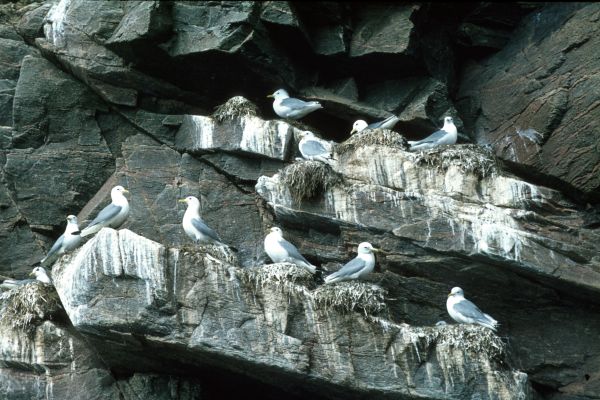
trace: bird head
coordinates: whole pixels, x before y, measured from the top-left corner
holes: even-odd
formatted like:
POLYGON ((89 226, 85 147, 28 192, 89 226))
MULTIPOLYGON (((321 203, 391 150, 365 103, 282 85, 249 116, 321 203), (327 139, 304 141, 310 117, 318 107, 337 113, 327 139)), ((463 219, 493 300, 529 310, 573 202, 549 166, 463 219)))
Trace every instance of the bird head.
POLYGON ((307 131, 303 131, 298 135, 302 138, 314 138, 315 136, 313 132, 306 130, 307 131))
POLYGON ((281 228, 277 227, 272 227, 270 228, 269 229, 269 233, 273 233, 278 235, 281 236, 283 235, 281 228))
POLYGON ((444 125, 448 125, 453 124, 453 118, 449 116, 446 116, 444 119, 444 125))
POLYGON ((354 122, 352 132, 351 130, 351 134, 360 132, 365 129, 368 125, 367 125, 366 121, 362 120, 358 120, 354 122))
POLYGON ((369 242, 363 242, 358 245, 358 253, 368 254, 374 252, 383 252, 379 249, 377 249, 372 246, 369 242))
POLYGON ((36 278, 42 275, 47 275, 46 270, 42 267, 37 266, 39 267, 35 267, 29 275, 31 276, 35 276, 36 278))
POLYGON ((130 192, 123 187, 124 186, 119 185, 114 187, 113 187, 111 191, 111 197, 112 195, 128 193, 130 192))
POLYGON ((459 287, 454 287, 448 295, 448 297, 455 296, 464 296, 464 294, 463 290, 459 287))
POLYGON ((67 216, 67 220, 69 224, 70 223, 77 224, 78 222, 78 220, 76 216, 74 215, 71 215, 67 216))
POLYGON ((198 208, 200 204, 199 199, 193 196, 188 196, 186 197, 177 201, 180 202, 185 203, 189 206, 198 206, 198 208))
POLYGON ((289 98, 289 95, 285 89, 278 89, 278 90, 271 94, 266 97, 272 98, 279 99, 289 98))

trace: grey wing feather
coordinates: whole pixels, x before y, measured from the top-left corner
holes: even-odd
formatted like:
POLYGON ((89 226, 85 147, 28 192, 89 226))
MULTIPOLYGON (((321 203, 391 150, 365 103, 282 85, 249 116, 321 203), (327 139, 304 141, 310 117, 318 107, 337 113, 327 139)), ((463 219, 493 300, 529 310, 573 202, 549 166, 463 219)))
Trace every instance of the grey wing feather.
POLYGON ((328 276, 328 278, 332 278, 342 276, 349 276, 354 274, 362 270, 365 266, 365 261, 359 258, 354 258, 354 259, 345 264, 341 269, 328 276))
POLYGON ((302 153, 307 156, 313 156, 327 154, 330 152, 323 146, 323 144, 317 141, 313 140, 309 140, 302 143, 301 150, 302 153))
POLYGON ((367 125, 367 129, 376 129, 381 127, 392 120, 398 118, 394 115, 392 115, 384 120, 367 125))
POLYGON ((215 231, 209 227, 202 221, 200 219, 194 218, 190 221, 195 229, 196 229, 204 235, 205 235, 216 241, 221 242, 221 240, 215 231))
POLYGON ((455 311, 461 314, 466 317, 478 320, 482 319, 486 320, 484 313, 473 303, 470 301, 465 299, 455 304, 454 307, 455 311))
POLYGON ((64 234, 62 234, 55 242, 44 259, 43 261, 47 259, 53 255, 58 251, 59 251, 63 244, 64 238, 64 234))
POLYGON ((287 98, 282 100, 280 104, 285 107, 287 107, 293 110, 300 110, 305 108, 310 105, 306 102, 295 98, 287 98))
POLYGON ((281 246, 285 249, 289 256, 290 257, 294 259, 300 260, 307 263, 307 264, 311 264, 310 262, 306 260, 304 256, 302 256, 294 245, 284 239, 279 242, 281 246))
POLYGON ((419 141, 413 142, 412 144, 414 145, 432 142, 436 142, 443 138, 444 136, 448 134, 449 133, 443 130, 438 130, 429 136, 419 141))
POLYGON ((121 206, 118 206, 111 203, 103 209, 89 225, 86 229, 103 222, 108 221, 118 215, 122 208, 121 206))

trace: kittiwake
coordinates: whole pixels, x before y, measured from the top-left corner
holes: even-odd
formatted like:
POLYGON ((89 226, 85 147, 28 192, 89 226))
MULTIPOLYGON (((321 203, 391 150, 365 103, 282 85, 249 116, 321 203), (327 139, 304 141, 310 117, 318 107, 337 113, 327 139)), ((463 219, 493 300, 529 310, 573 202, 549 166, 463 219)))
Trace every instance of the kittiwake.
POLYGON ((52 282, 46 271, 43 267, 35 267, 29 275, 31 276, 35 276, 35 279, 25 279, 21 280, 9 279, 4 280, 0 285, 0 289, 9 290, 30 283, 38 281, 47 284, 52 284, 52 282))
POLYGON ((464 298, 464 291, 459 287, 454 287, 448 296, 446 304, 449 315, 458 323, 471 324, 478 324, 491 329, 495 331, 498 325, 499 325, 497 321, 487 314, 483 313, 474 303, 464 298))
POLYGON ((79 230, 77 217, 73 215, 69 215, 67 218, 67 224, 64 232, 55 242, 46 256, 41 261, 41 265, 51 265, 60 256, 77 248, 81 242, 81 233, 79 230))
POLYGON ((456 143, 457 139, 457 129, 453 122, 453 118, 448 116, 444 118, 444 125, 441 130, 436 131, 424 139, 417 141, 408 141, 411 150, 419 150, 430 149, 442 145, 451 145, 456 143))
POLYGON ((119 185, 112 188, 111 193, 112 202, 102 210, 100 212, 96 217, 86 228, 81 231, 81 236, 83 237, 91 235, 99 231, 105 227, 116 229, 122 225, 128 216, 129 210, 129 202, 123 194, 128 192, 124 187, 119 185))
POLYGON ((362 279, 372 272, 374 270, 375 262, 375 257, 373 252, 380 252, 381 250, 374 248, 369 242, 361 242, 358 247, 357 256, 352 260, 347 263, 339 270, 331 274, 324 278, 325 283, 332 283, 341 281, 362 279))
POLYGON ((277 227, 272 227, 269 234, 267 234, 264 240, 264 250, 274 263, 279 263, 286 262, 294 264, 305 269, 313 275, 316 271, 316 266, 313 265, 303 257, 295 246, 283 238, 283 233, 281 229, 277 227))
POLYGON ((331 144, 318 138, 310 131, 304 131, 300 133, 301 139, 299 143, 299 149, 304 159, 320 161, 328 164, 333 158, 331 154, 331 144))
POLYGON ((357 133, 362 131, 366 129, 375 129, 382 128, 391 129, 399 120, 398 116, 392 115, 384 120, 374 123, 368 124, 363 120, 358 120, 353 124, 353 128, 351 134, 357 133))
POLYGON ((289 97, 287 91, 283 89, 279 89, 272 94, 267 96, 274 98, 273 105, 274 110, 277 115, 283 118, 295 119, 295 120, 299 119, 316 110, 322 108, 321 104, 316 101, 311 101, 307 102, 299 99, 289 97))
POLYGON ((187 208, 184 215, 182 223, 183 228, 187 235, 196 243, 209 244, 214 244, 222 246, 226 246, 215 231, 206 225, 206 224, 199 215, 200 205, 199 199, 193 196, 188 196, 178 201, 187 204, 187 208))

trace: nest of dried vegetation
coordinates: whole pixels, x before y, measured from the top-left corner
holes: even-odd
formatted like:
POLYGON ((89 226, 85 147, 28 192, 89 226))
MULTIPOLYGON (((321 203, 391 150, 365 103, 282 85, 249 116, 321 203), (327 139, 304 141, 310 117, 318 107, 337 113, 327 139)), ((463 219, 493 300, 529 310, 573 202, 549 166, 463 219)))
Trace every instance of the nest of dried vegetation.
POLYGON ((415 164, 429 166, 440 170, 445 171, 451 166, 457 166, 463 173, 472 173, 482 177, 495 176, 501 169, 500 162, 491 150, 474 144, 459 144, 461 145, 443 146, 437 147, 432 149, 419 151, 414 153, 414 160, 415 164))
POLYGON ((45 320, 51 319, 63 310, 58 294, 53 286, 36 282, 32 282, 4 292, 0 296, 0 325, 24 332, 29 335, 32 335, 39 324, 45 320))
POLYGON ((484 355, 487 359, 501 361, 505 359, 506 349, 506 345, 499 336, 496 335, 492 330, 476 325, 472 325, 462 324, 458 325, 454 324, 445 326, 434 330, 437 334, 434 339, 438 345, 461 349, 471 353, 484 355))
POLYGON ((241 269, 237 271, 241 282, 250 285, 256 289, 262 289, 266 286, 278 286, 283 291, 307 294, 307 289, 315 288, 315 282, 313 276, 309 272, 302 268, 290 263, 277 263, 273 264, 269 264, 254 268, 241 269))
POLYGON ((319 161, 312 161, 306 160, 296 162, 286 167, 279 173, 281 182, 288 187, 293 200, 298 203, 305 199, 312 199, 321 195, 330 189, 344 182, 343 176, 334 170, 328 165, 319 161))
POLYGON ((228 119, 233 119, 246 116, 258 116, 258 110, 257 106, 242 96, 235 96, 222 105, 218 106, 212 116, 216 120, 221 123, 228 119))
POLYGON ((356 281, 344 281, 333 284, 322 285, 312 292, 312 297, 317 308, 323 309, 332 308, 345 313, 357 311, 363 313, 367 316, 373 314, 377 314, 387 309, 385 302, 385 297, 387 293, 384 289, 376 285, 368 283, 356 281))
POLYGON ((366 129, 352 136, 344 142, 340 144, 336 147, 336 153, 343 154, 353 152, 358 148, 371 145, 377 145, 391 147, 403 150, 407 150, 409 147, 405 138, 397 132, 387 129, 366 129))

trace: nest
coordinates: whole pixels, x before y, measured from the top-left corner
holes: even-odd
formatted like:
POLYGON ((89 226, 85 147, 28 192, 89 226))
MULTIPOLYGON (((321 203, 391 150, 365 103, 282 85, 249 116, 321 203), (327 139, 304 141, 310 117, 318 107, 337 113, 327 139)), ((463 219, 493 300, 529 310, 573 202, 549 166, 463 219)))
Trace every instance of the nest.
POLYGON ((476 354, 482 354, 487 358, 491 360, 503 360, 506 352, 506 344, 490 329, 476 325, 461 324, 459 325, 450 325, 444 326, 438 330, 436 341, 438 345, 446 346, 461 349, 476 354))
POLYGON ((186 246, 182 247, 182 251, 188 252, 192 254, 202 255, 206 254, 211 256, 216 259, 222 262, 234 265, 238 265, 238 261, 237 256, 233 250, 230 247, 210 244, 199 244, 195 246, 186 246))
POLYGON ((361 311, 367 316, 370 314, 376 314, 386 309, 386 305, 384 301, 386 292, 383 288, 372 284, 355 281, 345 281, 334 284, 329 284, 323 285, 313 291, 312 296, 316 306, 323 309, 329 308, 333 308, 345 313, 356 311, 361 311))
POLYGON ((305 269, 290 263, 277 263, 265 265, 257 268, 242 269, 238 270, 238 276, 243 283, 250 284, 256 289, 260 289, 270 285, 275 285, 288 292, 305 292, 305 289, 314 287, 315 283, 312 275, 305 269))
POLYGON ((343 154, 354 151, 358 148, 371 145, 377 145, 391 147, 406 150, 409 148, 408 144, 405 138, 397 132, 387 129, 366 129, 352 136, 347 140, 336 147, 336 153, 343 154))
POLYGON ((255 104, 254 104, 247 99, 241 96, 235 96, 222 105, 218 106, 212 116, 216 120, 220 123, 228 119, 233 119, 246 116, 258 116, 258 109, 255 104))
POLYGON ((33 334, 37 326, 43 321, 51 318, 62 310, 62 305, 59 297, 53 286, 36 282, 32 282, 10 290, 5 292, 0 295, 1 306, 0 311, 0 325, 13 329, 22 331, 29 335, 33 334))
POLYGON ((472 173, 482 177, 495 176, 500 170, 500 166, 499 161, 492 151, 473 144, 465 144, 461 145, 442 146, 431 149, 413 153, 415 155, 414 162, 418 165, 427 165, 445 171, 451 166, 457 166, 463 173, 472 173))
POLYGON ((305 199, 312 199, 324 193, 329 189, 339 184, 343 183, 343 176, 335 171, 328 165, 319 161, 309 161, 308 160, 293 163, 280 171, 280 180, 289 190, 293 200, 298 203, 305 199))

